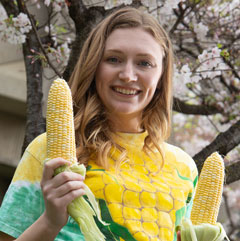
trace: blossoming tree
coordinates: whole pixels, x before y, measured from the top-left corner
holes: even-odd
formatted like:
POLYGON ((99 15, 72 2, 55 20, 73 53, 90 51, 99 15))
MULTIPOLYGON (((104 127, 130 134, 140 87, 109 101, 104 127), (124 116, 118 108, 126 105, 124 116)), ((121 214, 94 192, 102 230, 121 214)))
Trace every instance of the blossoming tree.
POLYGON ((105 16, 114 8, 124 5, 132 5, 150 13, 156 17, 169 33, 173 43, 176 58, 174 82, 173 125, 174 141, 192 155, 200 171, 206 157, 216 150, 226 157, 226 171, 227 175, 226 183, 231 183, 240 180, 240 114, 240 7, 239 0, 217 0, 213 1, 201 0, 87 0, 0 0, 2 7, 0 11, 0 40, 15 44, 22 44, 27 78, 27 125, 26 136, 23 148, 36 136, 45 130, 42 112, 42 82, 46 68, 51 68, 55 76, 60 76, 68 80, 76 62, 83 42, 87 34, 95 24, 105 16), (44 19, 39 19, 39 13, 44 14, 44 19))

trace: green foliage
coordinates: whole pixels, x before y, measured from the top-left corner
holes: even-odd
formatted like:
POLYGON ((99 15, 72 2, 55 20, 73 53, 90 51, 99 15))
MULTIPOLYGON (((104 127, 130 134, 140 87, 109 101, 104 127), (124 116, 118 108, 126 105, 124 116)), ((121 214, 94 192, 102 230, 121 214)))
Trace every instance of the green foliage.
POLYGON ((220 55, 226 59, 227 60, 229 60, 230 56, 230 54, 227 49, 223 49, 220 54, 220 55))
POLYGON ((54 26, 57 32, 57 34, 66 33, 67 33, 67 29, 62 26, 54 25, 56 26, 54 26))

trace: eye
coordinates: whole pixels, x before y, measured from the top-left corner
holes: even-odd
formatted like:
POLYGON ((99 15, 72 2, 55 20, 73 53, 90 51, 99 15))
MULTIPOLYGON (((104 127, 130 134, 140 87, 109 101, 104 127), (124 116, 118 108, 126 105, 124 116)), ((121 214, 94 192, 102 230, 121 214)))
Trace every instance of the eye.
POLYGON ((149 68, 153 66, 151 62, 149 61, 143 60, 139 62, 138 65, 145 67, 149 67, 149 68))
POLYGON ((107 62, 112 63, 116 63, 120 62, 120 59, 116 57, 108 57, 106 60, 107 62))

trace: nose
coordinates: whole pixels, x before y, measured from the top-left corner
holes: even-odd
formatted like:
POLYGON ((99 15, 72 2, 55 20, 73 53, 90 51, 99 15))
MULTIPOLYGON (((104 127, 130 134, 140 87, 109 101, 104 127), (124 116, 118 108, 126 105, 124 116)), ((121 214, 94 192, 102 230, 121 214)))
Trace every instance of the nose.
POLYGON ((138 77, 137 78, 137 74, 135 70, 134 64, 130 62, 127 62, 126 64, 122 66, 122 68, 119 73, 119 79, 126 82, 137 81, 138 77))

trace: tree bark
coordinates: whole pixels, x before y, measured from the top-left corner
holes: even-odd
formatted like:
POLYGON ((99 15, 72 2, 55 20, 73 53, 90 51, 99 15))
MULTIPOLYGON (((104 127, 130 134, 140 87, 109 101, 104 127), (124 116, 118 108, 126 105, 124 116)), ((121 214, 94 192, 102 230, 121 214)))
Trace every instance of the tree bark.
POLYGON ((176 111, 180 113, 186 114, 201 115, 211 115, 223 112, 221 110, 213 106, 201 105, 194 105, 188 104, 175 97, 174 96, 173 105, 173 110, 176 111))
MULTIPOLYGON (((240 120, 239 120, 234 124, 226 131, 221 133, 207 146, 200 151, 200 152, 193 156, 193 158, 195 161, 197 165, 200 174, 204 162, 206 158, 214 152, 217 151, 222 155, 224 156, 233 149, 240 144, 240 120)), ((226 183, 228 184, 238 180, 240 180, 240 162, 237 162, 226 167, 226 183)))
MULTIPOLYGON (((26 73, 27 85, 27 97, 26 124, 26 128, 24 140, 22 148, 22 154, 26 148, 31 141, 37 136, 45 131, 45 122, 43 118, 42 111, 42 99, 43 95, 42 90, 42 75, 43 69, 42 65, 41 60, 38 59, 33 62, 29 56, 33 55, 32 50, 36 52, 40 52, 40 47, 37 41, 37 37, 32 29, 27 35, 26 42, 22 45, 23 49, 23 53, 26 73)), ((17 4, 18 6, 19 12, 24 12, 22 13, 28 14, 27 7, 24 1, 20 0, 17 0, 17 4)))
POLYGON ((96 22, 102 20, 103 18, 110 11, 106 11, 103 7, 94 7, 86 8, 83 3, 82 0, 68 0, 69 4, 68 9, 69 7, 69 14, 72 19, 74 22, 76 30, 76 38, 73 44, 68 64, 63 74, 63 78, 67 81, 68 81, 71 75, 78 60, 82 46, 92 28, 95 26, 96 22))
POLYGON ((43 69, 41 61, 37 60, 33 63, 31 63, 31 59, 27 57, 32 54, 30 50, 33 49, 40 52, 35 34, 31 31, 28 35, 27 40, 25 44, 23 44, 23 52, 26 72, 27 82, 27 105, 26 118, 27 120, 26 125, 26 129, 24 141, 22 148, 22 153, 31 141, 37 136, 45 131, 45 121, 42 114, 42 99, 43 95, 42 90, 42 73, 43 69))

